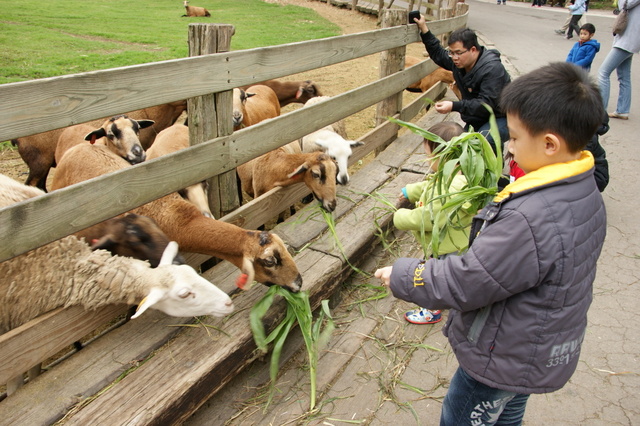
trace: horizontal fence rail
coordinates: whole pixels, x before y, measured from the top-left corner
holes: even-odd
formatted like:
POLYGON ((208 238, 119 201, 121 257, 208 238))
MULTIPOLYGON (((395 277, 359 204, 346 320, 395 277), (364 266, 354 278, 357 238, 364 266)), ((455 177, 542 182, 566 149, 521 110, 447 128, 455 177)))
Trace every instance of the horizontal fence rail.
MULTIPOLYGON (((417 41, 419 37, 416 27, 407 25, 352 35, 239 52, 223 53, 123 68, 4 85, 0 86, 0 96, 4 101, 0 106, 0 136, 9 137, 24 134, 26 129, 42 131, 99 117, 185 98, 236 86, 344 61, 417 41), (306 57, 311 63, 272 72, 277 63, 293 65, 286 60, 292 52, 306 57), (194 84, 184 84, 179 95, 168 90, 188 72, 194 84), (56 98, 66 105, 55 111, 36 107, 44 102, 56 104, 56 98), (104 94, 110 86, 119 95, 112 100, 104 94), (152 92, 155 97, 142 100, 134 94, 152 92), (223 79, 218 75, 231 73, 245 76, 223 79), (78 113, 71 120, 64 112, 70 108, 78 113), (255 64, 252 75, 246 72, 249 61, 255 64), (43 124, 29 128, 30 119, 43 124), (98 103, 97 96, 82 95, 102 92, 98 103), (238 68, 229 68, 231 63, 241 64, 238 68), (76 95, 65 95, 62 102, 63 90, 76 95), (205 74, 211 76, 202 83, 205 74), (276 56, 265 55, 267 51, 276 56), (83 100, 92 97, 92 102, 83 100)), ((0 262, 75 232, 209 177, 231 170, 240 164, 385 99, 436 68, 430 61, 334 97, 328 102, 292 112, 229 135, 211 140, 188 149, 75 185, 0 210, 0 233, 3 243, 0 249, 0 262)), ((432 24, 432 31, 437 34, 449 31, 467 21, 465 15, 432 24)))

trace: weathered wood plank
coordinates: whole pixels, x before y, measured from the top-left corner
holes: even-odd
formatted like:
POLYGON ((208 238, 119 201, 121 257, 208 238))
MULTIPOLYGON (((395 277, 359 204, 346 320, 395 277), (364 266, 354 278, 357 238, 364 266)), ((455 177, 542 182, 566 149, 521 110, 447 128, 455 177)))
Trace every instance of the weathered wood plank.
POLYGON ((56 309, 0 336, 0 357, 3 361, 0 365, 0 383, 5 383, 11 378, 26 371, 94 330, 105 323, 126 312, 126 307, 110 305, 94 311, 87 312, 80 306, 56 309))
MULTIPOLYGON (((138 319, 130 321, 84 348, 76 354, 56 366, 54 370, 43 374, 0 403, 0 425, 44 425, 51 424, 58 420, 72 407, 102 389, 127 370, 133 367, 174 335, 180 331, 180 327, 171 326, 187 323, 191 320, 170 317, 158 311, 151 310, 138 319)), ((198 330, 207 338, 205 330, 198 330)), ((223 329, 225 325, 217 324, 223 329)))
POLYGON ((179 59, 16 83, 5 84, 0 87, 0 97, 4 100, 0 106, 0 140, 5 140, 88 121, 146 107, 226 90, 240 86, 323 67, 379 52, 397 46, 419 41, 417 30, 405 26, 356 34, 282 45, 179 59))

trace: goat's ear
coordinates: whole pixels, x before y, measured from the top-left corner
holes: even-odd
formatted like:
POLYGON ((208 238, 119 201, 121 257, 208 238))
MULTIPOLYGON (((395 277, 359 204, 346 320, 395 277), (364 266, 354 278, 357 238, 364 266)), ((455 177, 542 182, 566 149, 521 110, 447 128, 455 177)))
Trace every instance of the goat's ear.
POLYGON ((351 147, 355 147, 364 145, 364 142, 360 141, 349 141, 351 147))
POLYGON ((247 98, 248 98, 252 97, 256 95, 256 93, 251 93, 247 92, 245 93, 246 97, 247 98))
POLYGON ((295 99, 299 99, 302 96, 303 92, 303 88, 301 87, 299 87, 296 93, 295 98, 295 99))
POLYGON ((136 120, 140 129, 146 128, 149 127, 155 123, 153 120, 136 120))
POLYGON ((170 241, 164 251, 158 266, 169 265, 173 264, 173 260, 178 254, 178 244, 174 241, 170 241))
POLYGON ((106 136, 106 132, 105 129, 101 128, 96 130, 95 130, 87 134, 84 139, 88 141, 92 141, 92 143, 96 141, 95 140, 106 136))
POLYGON ((305 163, 299 166, 299 167, 289 174, 287 176, 289 179, 294 178, 303 174, 308 170, 308 165, 305 163))
POLYGON ((242 275, 236 280, 236 284, 241 290, 246 290, 245 286, 247 282, 251 286, 254 280, 255 276, 255 270, 253 264, 253 260, 245 256, 242 262, 242 275))
POLYGON ((135 314, 130 318, 134 319, 138 317, 148 309, 157 303, 165 297, 166 291, 161 289, 157 287, 153 287, 150 291, 148 295, 141 301, 137 308, 135 314))

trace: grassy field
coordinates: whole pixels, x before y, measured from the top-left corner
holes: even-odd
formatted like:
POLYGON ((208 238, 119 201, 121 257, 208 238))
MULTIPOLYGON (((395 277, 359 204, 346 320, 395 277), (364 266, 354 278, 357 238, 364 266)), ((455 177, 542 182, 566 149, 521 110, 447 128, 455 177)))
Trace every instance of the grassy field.
POLYGON ((22 0, 18 2, 0 0, 0 84, 178 58, 188 56, 187 36, 189 23, 203 22, 231 24, 235 26, 235 34, 232 39, 232 51, 334 36, 339 34, 339 27, 319 16, 311 9, 294 6, 283 6, 258 0, 192 0, 191 5, 208 8, 212 16, 208 18, 193 18, 181 17, 185 12, 182 0, 83 0, 22 0))

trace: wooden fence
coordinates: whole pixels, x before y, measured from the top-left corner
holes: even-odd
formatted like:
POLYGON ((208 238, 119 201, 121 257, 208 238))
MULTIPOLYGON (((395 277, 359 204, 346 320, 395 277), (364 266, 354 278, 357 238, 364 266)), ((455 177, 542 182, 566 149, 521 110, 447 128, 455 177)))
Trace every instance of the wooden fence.
MULTIPOLYGON (((199 118, 205 122, 201 127, 223 128, 230 123, 217 122, 231 111, 229 91, 235 87, 306 71, 380 52, 403 50, 406 45, 420 40, 416 26, 396 25, 406 21, 406 11, 385 11, 386 24, 395 26, 365 33, 249 50, 218 53, 154 63, 4 85, 0 86, 0 140, 6 140, 151 106, 189 98, 189 114, 204 111, 193 106, 192 99, 215 95, 221 102, 214 105, 223 111, 199 118)), ((430 60, 400 72, 404 55, 383 54, 385 76, 374 82, 334 97, 329 101, 288 113, 277 118, 230 134, 204 140, 188 149, 35 198, 0 210, 1 262, 202 180, 232 172, 240 164, 381 101, 380 113, 410 120, 424 106, 418 100, 402 110, 401 93, 404 88, 436 68, 430 60)), ((0 383, 5 383, 124 311, 124 306, 115 306, 88 313, 77 307, 52 311, 0 337, 0 383)), ((275 189, 221 218, 247 228, 257 227, 309 192, 302 184, 294 187, 275 189)), ((397 137, 398 126, 384 120, 382 124, 361 138, 366 144, 355 150, 351 164, 397 137)), ((25 417, 18 399, 10 397, 0 403, 0 425, 25 417)), ((466 25, 466 11, 461 16, 431 23, 429 28, 436 34, 443 34, 466 25)), ((220 287, 233 291, 227 284, 232 268, 209 279, 220 287)), ((162 345, 178 331, 165 329, 149 351, 162 345)), ((214 390, 209 389, 206 394, 199 394, 188 410, 194 411, 214 390)), ((236 352, 224 352, 219 361, 231 375, 241 367, 231 367, 224 357, 236 352)), ((226 29, 193 29, 220 38, 226 29)), ((245 361, 249 361, 252 343, 249 338, 243 341, 245 361)), ((190 263, 195 266, 206 260, 206 256, 190 256, 190 263)), ((55 419, 56 411, 65 412, 68 407, 47 408, 55 419)), ((156 321, 165 325, 177 321, 162 317, 156 321)), ((167 411, 161 409, 155 422, 165 418, 167 411)), ((138 338, 142 339, 152 333, 145 329, 138 338)), ((97 392, 101 387, 88 387, 85 392, 97 392)), ((28 408, 32 395, 22 403, 28 408)), ((46 398, 47 390, 43 389, 40 398, 46 398)), ((435 91, 423 97, 435 97, 435 91)), ((321 290, 317 296, 327 296, 321 290)))

